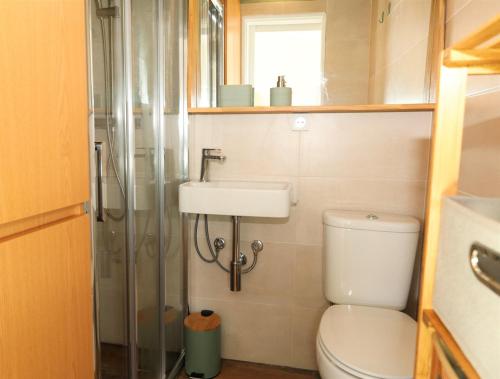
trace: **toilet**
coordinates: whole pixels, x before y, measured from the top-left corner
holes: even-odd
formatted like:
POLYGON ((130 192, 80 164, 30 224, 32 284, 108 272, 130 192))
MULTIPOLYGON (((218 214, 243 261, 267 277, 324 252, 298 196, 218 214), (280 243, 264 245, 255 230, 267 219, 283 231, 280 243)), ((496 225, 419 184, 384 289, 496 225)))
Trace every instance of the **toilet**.
POLYGON ((323 256, 323 290, 326 298, 333 303, 323 314, 316 339, 316 353, 318 368, 322 379, 411 379, 413 375, 417 324, 411 317, 401 312, 406 306, 419 236, 420 224, 415 218, 397 215, 338 210, 327 210, 323 216, 324 231, 323 256))

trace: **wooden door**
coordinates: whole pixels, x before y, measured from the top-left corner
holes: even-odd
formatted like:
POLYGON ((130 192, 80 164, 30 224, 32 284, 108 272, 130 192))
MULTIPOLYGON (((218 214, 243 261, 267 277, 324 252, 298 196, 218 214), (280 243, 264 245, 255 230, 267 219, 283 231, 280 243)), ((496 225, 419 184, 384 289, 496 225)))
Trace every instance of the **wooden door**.
POLYGON ((89 200, 89 157, 86 53, 85 0, 0 0, 0 279, 0 377, 9 379, 40 378, 60 379, 93 377, 93 350, 90 228, 83 204, 89 200))
POLYGON ((85 14, 85 0, 0 0, 0 7, 0 187, 0 225, 53 211, 84 202, 89 198, 88 149, 88 122, 85 14))
POLYGON ((4 378, 21 379, 25 378, 52 379, 90 378, 93 374, 92 323, 92 309, 90 300, 92 295, 90 259, 89 219, 88 215, 82 215, 41 228, 35 231, 2 241, 0 248, 0 377, 4 378))

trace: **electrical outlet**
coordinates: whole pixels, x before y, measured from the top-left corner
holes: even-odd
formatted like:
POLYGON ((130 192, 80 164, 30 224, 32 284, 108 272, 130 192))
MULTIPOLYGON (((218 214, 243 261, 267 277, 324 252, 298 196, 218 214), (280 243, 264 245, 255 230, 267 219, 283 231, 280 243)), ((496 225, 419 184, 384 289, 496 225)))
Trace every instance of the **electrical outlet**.
POLYGON ((307 120, 307 118, 303 115, 298 115, 293 117, 292 122, 292 130, 295 131, 307 131, 309 130, 309 126, 307 120))

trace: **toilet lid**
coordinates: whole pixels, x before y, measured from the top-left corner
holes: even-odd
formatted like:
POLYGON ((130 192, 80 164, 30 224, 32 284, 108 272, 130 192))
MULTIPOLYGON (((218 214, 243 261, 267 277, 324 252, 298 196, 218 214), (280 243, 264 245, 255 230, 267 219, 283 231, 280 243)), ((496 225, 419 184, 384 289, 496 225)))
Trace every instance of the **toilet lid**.
POLYGON ((363 374, 379 378, 392 379, 410 379, 413 375, 415 351, 416 347, 416 322, 406 314, 393 310, 372 307, 345 305, 334 305, 325 312, 320 322, 319 335, 323 345, 332 357, 347 367, 363 374))

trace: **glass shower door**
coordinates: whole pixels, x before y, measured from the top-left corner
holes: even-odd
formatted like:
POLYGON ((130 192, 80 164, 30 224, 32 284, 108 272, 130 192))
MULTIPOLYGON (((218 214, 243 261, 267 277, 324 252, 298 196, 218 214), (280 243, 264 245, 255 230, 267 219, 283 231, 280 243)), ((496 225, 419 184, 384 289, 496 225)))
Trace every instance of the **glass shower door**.
POLYGON ((126 142, 122 71, 123 60, 122 47, 123 40, 119 15, 121 4, 97 0, 89 3, 90 10, 89 15, 91 31, 92 103, 91 131, 95 142, 94 174, 93 191, 95 221, 93 225, 95 286, 95 293, 97 349, 97 363, 100 369, 100 378, 128 378, 129 351, 127 313, 128 305, 127 280, 127 238, 126 173, 125 166, 126 142))
POLYGON ((161 307, 160 290, 160 226, 162 214, 160 206, 160 194, 163 190, 160 185, 164 176, 159 167, 159 159, 162 154, 162 149, 159 138, 160 126, 160 114, 159 99, 163 90, 158 79, 159 62, 158 58, 159 16, 159 2, 155 0, 131 0, 131 44, 132 90, 135 128, 134 143, 135 169, 135 205, 134 214, 136 243, 135 252, 135 283, 138 361, 138 378, 160 378, 162 362, 162 343, 160 333, 160 311, 161 307))
POLYGON ((95 164, 94 226, 95 285, 98 352, 98 370, 101 378, 158 378, 169 377, 182 359, 182 323, 185 311, 185 263, 181 235, 181 222, 178 211, 178 185, 187 178, 187 156, 184 53, 186 18, 185 4, 181 1, 147 0, 125 0, 121 1, 93 0, 90 4, 93 107, 94 140, 97 144, 95 164), (102 172, 102 182, 99 187, 98 172, 102 172))
POLYGON ((162 266, 163 282, 164 315, 162 333, 165 346, 165 371, 169 379, 168 374, 174 372, 182 356, 183 343, 182 336, 184 315, 187 308, 186 262, 187 258, 184 254, 182 235, 182 219, 179 212, 178 201, 178 189, 180 184, 188 179, 187 158, 187 136, 186 132, 187 116, 185 89, 186 65, 185 57, 187 5, 185 1, 165 1, 162 20, 163 28, 163 56, 159 60, 165 63, 161 71, 163 75, 160 79, 165 85, 164 95, 162 99, 163 108, 161 135, 164 151, 163 169, 164 174, 163 213, 163 262, 162 266))

